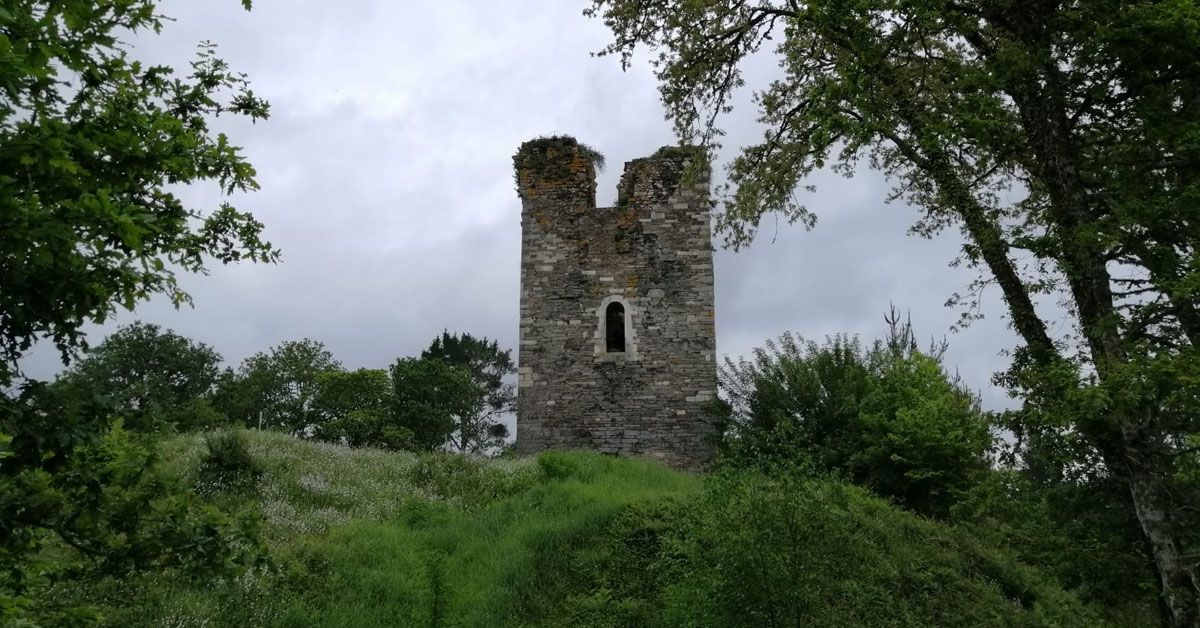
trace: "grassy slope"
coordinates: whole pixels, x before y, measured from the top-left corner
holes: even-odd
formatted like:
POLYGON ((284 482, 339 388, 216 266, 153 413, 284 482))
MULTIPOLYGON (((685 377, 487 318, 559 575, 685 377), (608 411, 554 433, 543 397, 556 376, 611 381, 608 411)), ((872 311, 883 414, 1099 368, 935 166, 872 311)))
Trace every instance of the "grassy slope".
MULTIPOLYGON (((235 582, 192 584, 177 578, 132 579, 95 588, 112 606, 107 616, 115 625, 449 626, 804 625, 1096 625, 1086 608, 1039 577, 953 529, 904 513, 849 487, 827 482, 771 479, 750 475, 695 478, 648 463, 581 453, 551 453, 535 459, 478 462, 452 456, 416 456, 301 442, 276 434, 248 432, 250 450, 267 471, 251 494, 221 496, 227 502, 260 500, 276 566, 235 582)), ((203 442, 199 437, 182 437, 165 444, 164 463, 194 484, 203 442)))

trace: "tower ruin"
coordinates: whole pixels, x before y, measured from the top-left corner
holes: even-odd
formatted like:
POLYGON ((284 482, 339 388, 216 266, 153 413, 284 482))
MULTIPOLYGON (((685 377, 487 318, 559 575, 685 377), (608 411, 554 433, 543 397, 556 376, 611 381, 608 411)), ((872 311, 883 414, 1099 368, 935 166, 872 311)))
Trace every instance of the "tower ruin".
POLYGON ((626 162, 615 207, 596 208, 596 154, 570 137, 552 137, 525 142, 514 156, 518 193, 522 201, 522 234, 517 451, 524 454, 552 448, 580 448, 653 458, 679 468, 699 469, 712 460, 714 427, 703 406, 716 396, 713 272, 709 201, 709 169, 702 150, 667 146, 649 157, 626 162))

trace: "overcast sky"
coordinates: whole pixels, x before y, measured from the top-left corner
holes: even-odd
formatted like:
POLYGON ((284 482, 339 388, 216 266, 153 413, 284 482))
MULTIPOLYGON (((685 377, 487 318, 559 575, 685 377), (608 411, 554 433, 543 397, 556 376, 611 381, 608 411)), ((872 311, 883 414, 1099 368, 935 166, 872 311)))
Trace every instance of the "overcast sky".
MULTIPOLYGON (((236 0, 174 0, 161 3, 163 12, 176 19, 159 34, 136 38, 132 55, 145 61, 184 66, 201 40, 212 40, 235 69, 249 74, 255 92, 271 101, 271 119, 255 125, 229 119, 218 122, 258 169, 261 191, 235 201, 267 225, 267 236, 284 254, 280 265, 215 267, 210 275, 182 279, 196 306, 175 311, 164 299, 146 303, 90 336, 95 343, 116 325, 141 318, 214 346, 231 365, 280 341, 308 337, 322 341, 348 367, 383 367, 398 357, 417 353, 444 328, 492 337, 515 350, 518 330, 519 202, 513 187, 511 156, 522 141, 541 135, 569 133, 605 154, 610 167, 600 176, 598 203, 610 205, 623 163, 674 141, 644 56, 626 73, 615 59, 590 56, 608 41, 603 24, 581 16, 583 0, 405 0, 258 0, 248 14, 236 0)), ((748 251, 716 251, 717 353, 737 356, 788 329, 814 339, 842 331, 878 338, 889 303, 910 311, 920 336, 949 336, 948 366, 981 392, 987 408, 1010 403, 988 380, 1007 363, 1001 352, 1016 343, 995 293, 985 294, 985 319, 959 334, 950 331, 960 312, 944 307, 947 297, 969 285, 974 271, 948 267, 962 244, 957 231, 930 241, 905 235, 916 210, 884 202, 889 186, 878 173, 863 171, 851 180, 827 172, 809 182, 819 187, 806 201, 820 218, 812 232, 766 219, 759 239, 748 251)), ((752 109, 742 106, 728 119, 725 157, 758 137, 752 109)), ((44 346, 25 362, 29 375, 47 377, 62 366, 44 346)), ((216 206, 217 190, 200 187, 183 193, 194 205, 216 206)), ((750 70, 750 79, 768 78, 775 65, 768 59, 750 70)))

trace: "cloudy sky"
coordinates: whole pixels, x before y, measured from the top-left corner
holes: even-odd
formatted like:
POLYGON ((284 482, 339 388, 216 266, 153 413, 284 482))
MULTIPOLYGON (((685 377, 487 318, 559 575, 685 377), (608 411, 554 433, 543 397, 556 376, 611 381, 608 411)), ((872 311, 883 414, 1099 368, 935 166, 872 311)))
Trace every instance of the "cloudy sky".
MULTIPOLYGON (((135 58, 182 67, 202 40, 212 40, 234 68, 249 75, 255 92, 271 101, 271 119, 256 125, 233 120, 217 121, 258 169, 261 191, 235 201, 266 224, 268 237, 284 254, 280 265, 217 267, 209 275, 184 278, 196 306, 177 311, 161 299, 120 315, 114 325, 141 318, 214 346, 231 364, 281 341, 307 337, 323 341, 347 367, 382 367, 398 357, 418 353, 443 328, 496 338, 515 349, 518 329, 519 203, 512 183, 511 156, 523 140, 546 134, 571 134, 605 154, 610 168, 599 177, 599 205, 612 204, 622 163, 674 142, 644 56, 626 73, 615 59, 591 56, 607 42, 604 25, 581 16, 586 0, 338 0, 258 0, 248 14, 237 0, 168 0, 162 11, 175 19, 160 34, 133 39, 135 58)), ((989 387, 990 375, 1006 363, 1001 351, 1015 343, 996 294, 985 294, 985 319, 959 334, 950 331, 960 312, 944 307, 947 297, 971 283, 973 271, 948 267, 962 243, 956 232, 929 241, 905 235, 916 214, 912 208, 884 203, 889 184, 876 173, 864 171, 852 179, 822 173, 806 203, 820 216, 814 232, 766 220, 758 241, 744 252, 716 251, 717 353, 736 356, 789 329, 813 339, 842 331, 877 338, 890 302, 910 312, 920 335, 950 338, 948 361, 993 409, 1009 404, 1003 392, 989 387)), ((726 154, 758 137, 751 108, 741 107, 727 121, 726 154)), ((45 346, 25 362, 30 375, 46 377, 62 366, 45 346)), ((184 192, 193 203, 214 207, 219 200, 215 189, 199 187, 184 192)), ((774 64, 767 58, 749 70, 749 79, 769 78, 774 64)), ((114 326, 93 330, 94 342, 114 326)))

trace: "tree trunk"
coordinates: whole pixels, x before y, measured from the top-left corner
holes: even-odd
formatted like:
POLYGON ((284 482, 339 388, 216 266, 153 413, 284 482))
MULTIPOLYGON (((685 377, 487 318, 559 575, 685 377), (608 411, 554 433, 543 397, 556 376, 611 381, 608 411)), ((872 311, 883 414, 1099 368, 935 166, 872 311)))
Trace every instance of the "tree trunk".
MULTIPOLYGON (((1000 227, 987 213, 987 209, 979 203, 968 186, 954 170, 945 152, 923 153, 912 143, 905 141, 897 135, 887 136, 902 154, 925 172, 937 185, 938 193, 948 207, 958 214, 969 236, 979 250, 980 255, 1001 289, 1014 327, 1025 342, 1035 361, 1045 367, 1060 358, 1023 282, 1009 258, 1009 247, 1000 227)), ((911 131, 920 139, 926 133, 910 102, 898 106, 906 115, 911 131)), ((921 142, 922 145, 937 145, 936 142, 921 142)))
MULTIPOLYGON (((996 74, 1010 79, 1006 92, 1012 97, 1028 140, 1027 153, 1017 158, 1043 187, 1050 200, 1046 223, 1061 244, 1057 258, 1066 280, 1092 360, 1102 384, 1112 384, 1113 367, 1130 361, 1113 295, 1105 240, 1095 227, 1105 208, 1093 206, 1080 170, 1080 152, 1066 108, 1062 75, 1051 61, 1027 75, 1001 67, 996 74)), ((1183 559, 1170 519, 1168 499, 1154 454, 1153 410, 1142 415, 1116 406, 1107 415, 1078 426, 1104 455, 1111 470, 1128 480, 1135 513, 1149 543, 1173 625, 1183 628, 1200 626, 1200 590, 1194 573, 1183 559)), ((1039 367, 1048 367, 1061 358, 1049 338, 1024 285, 1012 267, 1004 237, 948 162, 892 136, 901 153, 935 181, 941 197, 958 212, 988 267, 1001 286, 1015 326, 1039 367)), ((1056 9, 1052 4, 1038 5, 1021 17, 989 15, 992 22, 1016 27, 1014 34, 1030 51, 1041 50, 1044 20, 1021 18, 1056 9)), ((921 110, 901 101, 897 107, 915 135, 922 136, 921 110)), ((1002 66, 1005 62, 996 49, 976 33, 966 34, 979 53, 1002 66)), ((1175 308, 1182 326, 1188 331, 1190 308, 1175 308)))
MULTIPOLYGON (((1054 3, 1023 5, 1020 11, 988 14, 988 20, 1002 37, 1026 50, 1032 63, 1017 69, 981 37, 968 37, 1006 83, 1004 88, 1014 103, 1028 143, 1026 153, 1017 158, 1042 186, 1049 199, 1048 225, 1060 242, 1059 258, 1094 367, 1102 384, 1113 385, 1113 368, 1127 364, 1130 358, 1121 327, 1121 318, 1115 307, 1105 239, 1097 225, 1108 209, 1090 195, 1081 170, 1082 143, 1068 113, 1067 80, 1053 53, 1052 36, 1047 25, 1061 8, 1054 3)), ((1174 530, 1171 526, 1167 498, 1155 456, 1154 411, 1141 412, 1118 406, 1110 409, 1108 417, 1096 417, 1103 423, 1080 428, 1092 434, 1093 445, 1107 453, 1109 467, 1128 481, 1136 514, 1149 543, 1161 582, 1163 596, 1175 626, 1192 628, 1200 621, 1200 596, 1195 577, 1183 560, 1174 530)))
POLYGON ((1200 584, 1193 570, 1182 557, 1173 532, 1168 498, 1162 479, 1154 472, 1155 466, 1144 451, 1146 445, 1138 434, 1127 431, 1124 435, 1126 453, 1123 469, 1128 482, 1136 513, 1144 533, 1151 547, 1155 563, 1162 582, 1164 602, 1170 612, 1172 623, 1179 627, 1200 627, 1200 584))

